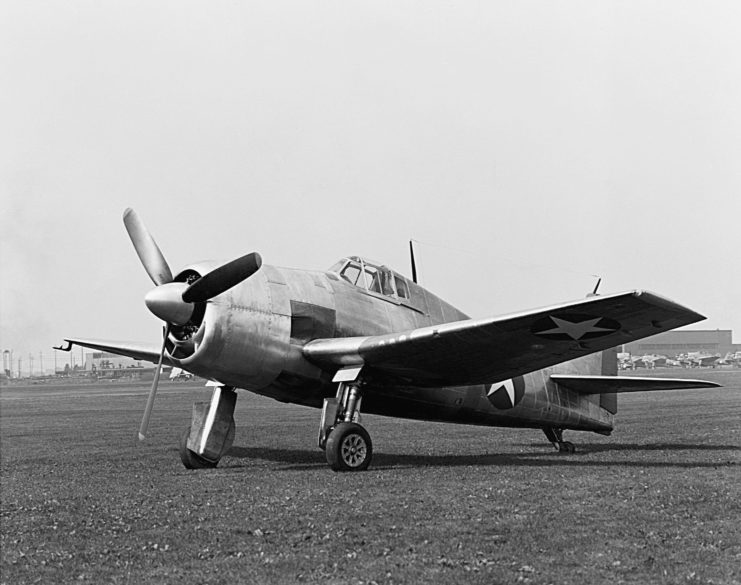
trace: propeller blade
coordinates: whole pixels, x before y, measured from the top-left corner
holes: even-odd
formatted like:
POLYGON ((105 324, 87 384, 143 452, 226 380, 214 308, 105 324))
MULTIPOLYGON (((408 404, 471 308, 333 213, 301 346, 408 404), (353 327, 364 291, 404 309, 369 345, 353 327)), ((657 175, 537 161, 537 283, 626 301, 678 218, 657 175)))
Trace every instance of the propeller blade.
POLYGON ((146 271, 152 280, 157 286, 171 282, 173 279, 171 271, 161 251, 155 241, 138 215, 132 208, 128 208, 124 211, 123 218, 124 224, 136 251, 146 271))
POLYGON ((262 260, 258 253, 253 252, 223 265, 208 273, 193 283, 182 295, 182 300, 187 303, 204 302, 224 292, 248 278, 260 268, 262 260))
POLYGON ((154 375, 153 383, 148 398, 138 434, 139 441, 144 441, 146 436, 157 390, 159 380, 167 341, 169 333, 169 325, 164 328, 164 335, 162 347, 160 352, 159 359, 154 375))

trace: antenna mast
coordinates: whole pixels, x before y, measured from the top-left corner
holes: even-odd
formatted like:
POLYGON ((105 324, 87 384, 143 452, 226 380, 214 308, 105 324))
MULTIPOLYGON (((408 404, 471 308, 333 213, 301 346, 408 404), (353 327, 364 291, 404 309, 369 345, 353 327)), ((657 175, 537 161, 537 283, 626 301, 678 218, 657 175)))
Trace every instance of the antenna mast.
POLYGON ((415 259, 414 248, 412 239, 410 239, 409 243, 410 257, 411 265, 412 279, 414 283, 418 283, 417 275, 417 271, 415 259))

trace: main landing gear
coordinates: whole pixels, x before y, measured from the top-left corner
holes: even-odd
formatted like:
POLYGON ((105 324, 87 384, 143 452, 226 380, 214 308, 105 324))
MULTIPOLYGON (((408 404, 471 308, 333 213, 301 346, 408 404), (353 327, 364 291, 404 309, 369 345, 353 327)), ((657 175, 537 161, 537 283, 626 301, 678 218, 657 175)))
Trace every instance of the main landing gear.
POLYGON ((564 429, 552 427, 542 428, 547 438, 560 453, 571 454, 575 453, 576 449, 574 444, 568 441, 563 441, 562 433, 564 429))
POLYGON ((179 451, 182 463, 187 469, 199 469, 216 467, 220 459, 232 446, 235 433, 235 424, 233 416, 237 395, 233 388, 226 386, 216 386, 214 390, 210 401, 194 403, 191 424, 180 437, 179 451))
MULTIPOLYGON (((341 369, 336 375, 334 381, 339 383, 336 398, 324 399, 318 444, 325 452, 328 464, 334 471, 361 471, 368 468, 372 457, 372 442, 368 433, 360 423, 361 388, 362 383, 359 379, 361 367, 341 369)), ((180 437, 179 451, 182 463, 188 469, 214 468, 232 446, 235 433, 235 424, 233 416, 237 395, 233 388, 226 386, 215 386, 210 401, 194 403, 191 424, 180 437)))
POLYGON ((334 471, 361 471, 368 468, 372 457, 372 443, 368 432, 360 424, 360 405, 362 400, 361 389, 362 383, 359 379, 361 367, 340 369, 332 380, 339 383, 336 398, 325 398, 319 432, 318 444, 325 452, 327 462, 334 471))

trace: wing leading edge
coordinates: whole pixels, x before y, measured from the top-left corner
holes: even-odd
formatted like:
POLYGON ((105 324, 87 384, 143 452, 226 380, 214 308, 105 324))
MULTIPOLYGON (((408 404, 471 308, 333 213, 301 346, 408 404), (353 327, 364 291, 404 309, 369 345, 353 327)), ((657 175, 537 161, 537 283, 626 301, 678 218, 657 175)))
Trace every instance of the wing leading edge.
MULTIPOLYGON (((148 361, 156 364, 159 359, 160 347, 154 344, 139 343, 139 342, 110 341, 90 339, 79 339, 65 338, 64 341, 70 344, 70 348, 63 348, 67 351, 74 345, 130 357, 137 360, 148 361)), ((165 354, 163 363, 169 365, 173 365, 165 354)))
POLYGON ((314 340, 303 347, 304 355, 310 360, 328 369, 362 364, 371 370, 421 386, 456 386, 488 383, 510 378, 702 320, 703 316, 681 305, 653 293, 642 291, 611 294, 514 314, 482 319, 460 321, 378 336, 314 340))

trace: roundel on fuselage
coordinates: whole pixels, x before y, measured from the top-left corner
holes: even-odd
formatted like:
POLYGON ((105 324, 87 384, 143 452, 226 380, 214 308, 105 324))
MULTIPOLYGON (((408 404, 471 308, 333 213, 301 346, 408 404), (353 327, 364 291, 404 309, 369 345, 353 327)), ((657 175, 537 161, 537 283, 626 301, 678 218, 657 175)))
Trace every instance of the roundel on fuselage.
POLYGON ((487 398, 492 405, 498 409, 510 409, 517 405, 523 398, 525 391, 525 383, 523 377, 519 376, 516 378, 493 384, 487 392, 487 398))

